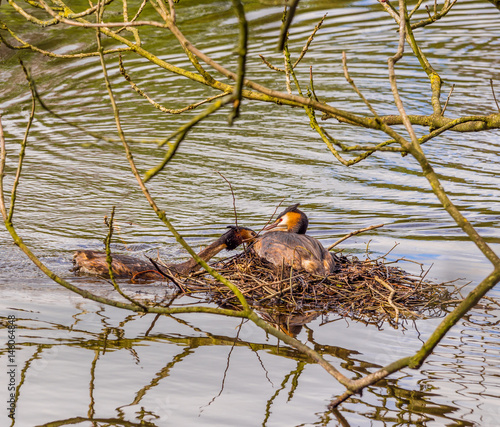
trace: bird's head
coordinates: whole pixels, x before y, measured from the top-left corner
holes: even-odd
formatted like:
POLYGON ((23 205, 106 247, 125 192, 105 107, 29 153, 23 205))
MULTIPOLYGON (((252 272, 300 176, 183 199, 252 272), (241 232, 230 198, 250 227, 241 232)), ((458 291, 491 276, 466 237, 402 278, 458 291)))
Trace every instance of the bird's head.
POLYGON ((305 234, 307 230, 308 226, 308 219, 305 213, 298 209, 299 203, 287 207, 283 212, 281 212, 278 216, 275 222, 271 224, 264 228, 265 231, 269 230, 282 231, 300 234, 305 234))
POLYGON ((224 234, 224 241, 227 250, 233 250, 237 247, 243 243, 251 243, 257 237, 257 233, 249 228, 236 226, 229 226, 226 228, 230 229, 224 234))

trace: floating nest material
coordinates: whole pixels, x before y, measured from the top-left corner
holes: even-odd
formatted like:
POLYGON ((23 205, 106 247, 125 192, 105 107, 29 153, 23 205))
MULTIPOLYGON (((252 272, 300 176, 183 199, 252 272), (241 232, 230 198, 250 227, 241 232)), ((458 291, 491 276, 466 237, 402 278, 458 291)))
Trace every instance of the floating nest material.
MULTIPOLYGON (((361 260, 354 256, 336 255, 338 268, 337 272, 326 277, 318 277, 305 272, 284 268, 279 271, 272 265, 251 252, 245 252, 236 256, 213 264, 216 270, 238 287, 253 308, 271 315, 285 315, 305 318, 321 314, 336 313, 342 317, 353 318, 367 323, 381 325, 387 322, 395 326, 405 321, 423 317, 435 317, 443 315, 448 305, 459 302, 457 288, 450 289, 450 283, 436 284, 425 280, 425 271, 418 276, 412 275, 382 258, 361 260)), ((222 307, 241 308, 238 300, 230 290, 205 272, 200 272, 181 278, 178 283, 184 294, 205 294, 209 302, 215 303, 222 307)))

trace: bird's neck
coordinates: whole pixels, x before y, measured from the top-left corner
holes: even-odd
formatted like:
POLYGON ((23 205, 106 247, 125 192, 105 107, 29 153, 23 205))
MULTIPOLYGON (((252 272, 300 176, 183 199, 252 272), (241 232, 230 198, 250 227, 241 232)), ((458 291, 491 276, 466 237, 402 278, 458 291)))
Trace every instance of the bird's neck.
MULTIPOLYGON (((197 254, 199 258, 206 262, 216 255, 222 250, 227 247, 225 234, 197 254)), ((191 259, 183 263, 168 266, 173 269, 177 272, 181 274, 187 274, 195 271, 201 268, 201 267, 193 257, 191 259)))

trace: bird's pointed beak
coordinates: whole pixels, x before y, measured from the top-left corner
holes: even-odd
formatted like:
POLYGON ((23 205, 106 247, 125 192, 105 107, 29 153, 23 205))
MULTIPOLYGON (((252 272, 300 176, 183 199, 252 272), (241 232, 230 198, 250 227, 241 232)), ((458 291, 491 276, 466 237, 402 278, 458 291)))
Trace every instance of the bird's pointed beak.
POLYGON ((271 230, 277 228, 280 230, 287 230, 287 227, 280 218, 278 220, 271 224, 265 227, 264 227, 263 231, 266 231, 271 230))
POLYGON ((275 222, 263 228, 263 231, 267 231, 275 228, 280 224, 277 222, 275 222))

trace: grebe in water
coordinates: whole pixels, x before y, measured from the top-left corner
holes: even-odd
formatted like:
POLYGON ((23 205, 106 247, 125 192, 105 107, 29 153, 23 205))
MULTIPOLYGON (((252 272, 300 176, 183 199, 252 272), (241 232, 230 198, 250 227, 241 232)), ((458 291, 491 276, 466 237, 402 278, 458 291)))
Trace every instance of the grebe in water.
MULTIPOLYGON (((205 261, 209 260, 223 249, 232 250, 245 242, 251 242, 257 235, 253 230, 243 227, 230 226, 228 231, 214 242, 198 253, 198 256, 205 261)), ((140 259, 127 255, 117 254, 112 256, 112 268, 113 272, 116 277, 132 277, 139 273, 145 273, 140 277, 145 279, 158 278, 157 269, 155 265, 150 261, 140 259)), ((84 274, 102 276, 109 276, 108 264, 106 260, 106 254, 102 252, 88 250, 76 251, 72 259, 75 265, 74 271, 80 274, 84 274)), ((182 263, 169 265, 167 267, 170 273, 188 274, 202 268, 192 257, 190 260, 182 263)))
POLYGON ((304 270, 315 275, 325 276, 332 273, 337 269, 333 255, 329 253, 317 239, 306 234, 309 221, 305 213, 298 209, 299 203, 289 207, 279 215, 276 221, 263 229, 268 232, 257 238, 253 246, 254 251, 262 258, 268 261, 278 267, 287 266, 299 270, 304 270))

